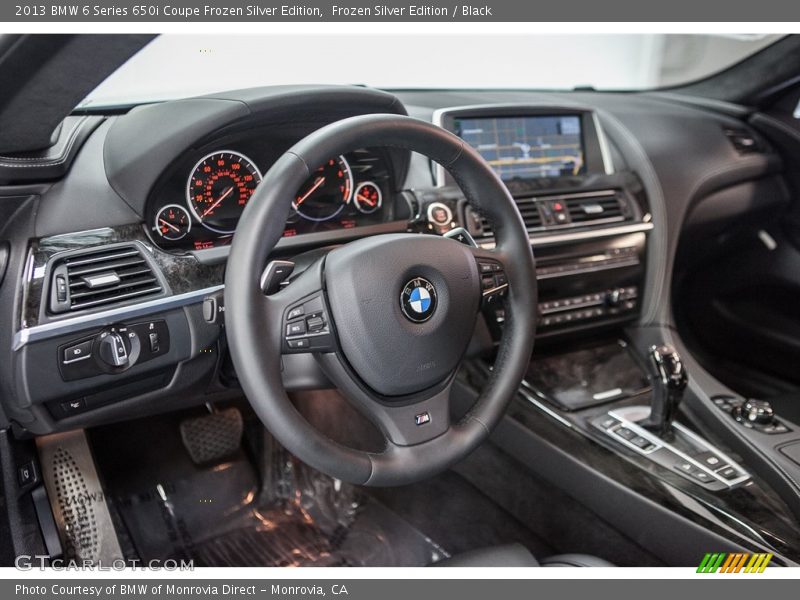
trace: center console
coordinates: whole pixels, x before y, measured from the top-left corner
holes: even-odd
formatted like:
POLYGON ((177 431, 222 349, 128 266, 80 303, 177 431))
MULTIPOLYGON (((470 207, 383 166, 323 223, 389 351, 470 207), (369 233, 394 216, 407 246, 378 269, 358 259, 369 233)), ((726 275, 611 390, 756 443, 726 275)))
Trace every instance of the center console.
MULTIPOLYGON (((619 158, 617 167, 597 116, 593 110, 572 107, 498 105, 448 108, 436 112, 433 121, 457 135, 478 152, 496 172, 513 196, 530 236, 536 255, 539 302, 538 339, 578 336, 603 328, 608 329, 636 320, 640 312, 650 220, 647 201, 637 176, 625 169, 619 158)), ((416 193, 417 211, 425 227, 440 234, 462 225, 482 247, 493 247, 492 223, 469 206, 450 175, 439 165, 434 165, 437 188, 416 193)), ((499 338, 505 315, 500 304, 488 307, 485 316, 495 338, 499 338)))
MULTIPOLYGON (((763 472, 693 412, 696 390, 688 388, 684 361, 660 326, 647 327, 639 323, 646 295, 648 239, 653 228, 648 199, 638 178, 605 137, 596 113, 573 107, 502 105, 450 108, 436 112, 435 122, 457 135, 483 156, 509 189, 526 227, 536 259, 539 313, 536 349, 517 397, 494 438, 500 448, 561 489, 586 500, 588 507, 636 539, 655 527, 654 514, 668 544, 653 543, 671 564, 683 564, 699 548, 709 547, 774 553, 776 564, 796 564, 800 534, 791 508, 763 477, 763 472), (641 330, 654 331, 650 339, 638 334, 641 330)), ((445 169, 434 165, 437 188, 415 193, 422 225, 439 234, 463 226, 482 247, 493 248, 492 223, 470 207, 445 169)), ((714 409, 739 427, 778 437, 788 429, 766 403, 716 396, 714 409)), ((472 393, 482 389, 491 373, 482 359, 468 365, 465 378, 472 393)), ((495 340, 499 339, 506 320, 500 303, 486 307, 485 318, 495 340)), ((507 500, 510 508, 526 503, 525 495, 507 500)))

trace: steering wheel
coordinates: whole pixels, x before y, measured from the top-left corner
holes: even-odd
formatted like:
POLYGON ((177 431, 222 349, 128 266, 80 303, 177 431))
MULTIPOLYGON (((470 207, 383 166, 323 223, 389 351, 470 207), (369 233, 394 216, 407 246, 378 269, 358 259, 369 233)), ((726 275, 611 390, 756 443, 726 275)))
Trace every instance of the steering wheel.
POLYGON ((535 266, 527 230, 506 187, 478 153, 453 134, 422 120, 392 115, 367 115, 344 119, 319 129, 293 146, 272 166, 246 206, 233 241, 225 279, 226 328, 231 355, 244 392, 263 423, 285 448, 309 465, 333 477, 359 485, 388 486, 411 483, 441 472, 474 450, 497 425, 521 383, 533 350, 537 302, 535 266), (384 234, 365 238, 337 247, 312 264, 280 291, 267 295, 262 290, 262 276, 268 257, 282 235, 294 196, 316 167, 331 157, 364 147, 395 147, 424 154, 450 171, 470 205, 489 220, 497 243, 492 251, 444 237, 419 234, 384 234), (326 374, 352 404, 381 430, 386 442, 384 452, 372 453, 348 448, 326 437, 303 418, 288 398, 281 379, 282 353, 312 352, 326 374), (491 377, 471 410, 457 422, 451 422, 449 402, 453 381, 471 338, 482 301, 496 294, 505 297, 505 325, 491 377))

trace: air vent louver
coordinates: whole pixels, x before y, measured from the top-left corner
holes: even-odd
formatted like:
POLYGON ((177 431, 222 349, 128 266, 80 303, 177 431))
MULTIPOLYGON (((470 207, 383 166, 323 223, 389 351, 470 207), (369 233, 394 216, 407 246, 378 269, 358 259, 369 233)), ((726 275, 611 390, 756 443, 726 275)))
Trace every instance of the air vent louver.
POLYGON ((58 313, 99 307, 132 299, 161 294, 163 288, 159 279, 142 253, 141 249, 134 245, 122 245, 74 254, 58 261, 54 267, 51 278, 50 306, 52 311, 58 313))
MULTIPOLYGON (((542 227, 542 217, 537 202, 532 198, 520 198, 515 200, 526 227, 529 232, 542 227)), ((481 217, 479 220, 481 237, 492 237, 492 231, 490 225, 485 217, 481 217)))
POLYGON ((624 220, 625 216, 624 212, 624 208, 617 195, 613 194, 604 195, 584 197, 578 196, 565 198, 564 202, 567 208, 570 218, 571 224, 580 224, 597 221, 624 220))

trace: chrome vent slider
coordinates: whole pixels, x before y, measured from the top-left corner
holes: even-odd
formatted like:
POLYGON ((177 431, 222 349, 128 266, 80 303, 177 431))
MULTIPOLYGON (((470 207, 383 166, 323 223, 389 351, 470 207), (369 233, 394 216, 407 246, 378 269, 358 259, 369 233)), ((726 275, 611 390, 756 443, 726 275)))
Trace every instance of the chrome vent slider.
POLYGON ((56 314, 115 304, 128 300, 159 295, 164 291, 164 287, 154 267, 147 258, 143 249, 135 243, 124 243, 67 252, 54 258, 49 269, 49 312, 56 314))

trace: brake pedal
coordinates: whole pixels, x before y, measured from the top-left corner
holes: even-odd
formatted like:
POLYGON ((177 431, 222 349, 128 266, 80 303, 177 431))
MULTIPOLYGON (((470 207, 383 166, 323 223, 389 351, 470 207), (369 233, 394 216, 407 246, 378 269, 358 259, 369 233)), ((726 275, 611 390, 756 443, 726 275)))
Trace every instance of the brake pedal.
POLYGON ((181 438, 188 453, 195 464, 200 465, 217 462, 234 454, 240 449, 243 430, 243 419, 240 411, 235 407, 202 416, 184 420, 180 425, 181 438))

